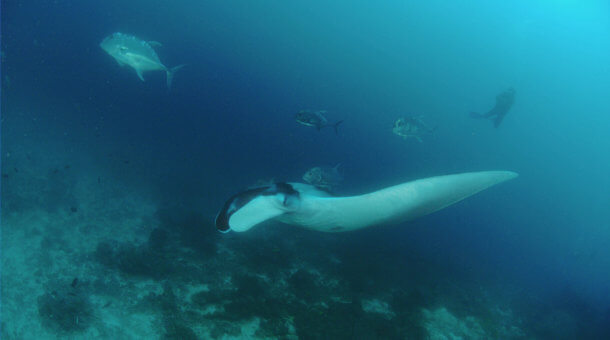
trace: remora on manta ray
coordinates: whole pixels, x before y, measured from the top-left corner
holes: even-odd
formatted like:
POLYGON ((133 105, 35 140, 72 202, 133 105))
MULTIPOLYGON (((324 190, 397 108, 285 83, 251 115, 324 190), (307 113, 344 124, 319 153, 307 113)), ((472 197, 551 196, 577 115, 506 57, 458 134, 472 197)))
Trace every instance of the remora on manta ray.
POLYGON ((225 233, 231 230, 238 232, 244 232, 265 221, 273 219, 288 224, 325 232, 345 232, 386 223, 408 221, 431 213, 444 208, 499 183, 515 178, 519 174, 509 171, 483 171, 426 178, 400 184, 359 196, 335 197, 310 185, 299 183, 277 183, 272 185, 247 190, 233 196, 226 202, 216 218, 215 223, 218 230, 225 233))

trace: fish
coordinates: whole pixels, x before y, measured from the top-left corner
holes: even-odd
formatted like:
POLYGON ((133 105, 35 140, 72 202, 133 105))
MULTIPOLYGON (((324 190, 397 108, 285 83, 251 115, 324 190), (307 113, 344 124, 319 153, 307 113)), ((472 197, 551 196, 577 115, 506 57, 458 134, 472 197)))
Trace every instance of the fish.
POLYGON ((343 119, 333 124, 330 124, 325 116, 327 111, 322 110, 318 111, 302 110, 295 114, 295 120, 299 123, 306 126, 315 127, 318 131, 325 127, 330 126, 334 128, 336 135, 338 132, 338 127, 343 121, 343 119))
POLYGON ((160 43, 151 41, 149 42, 142 40, 132 35, 117 32, 105 38, 100 44, 100 47, 117 61, 120 66, 126 65, 132 67, 140 79, 144 81, 143 73, 149 71, 166 71, 166 80, 168 89, 171 89, 172 84, 175 73, 186 65, 180 65, 170 68, 166 67, 160 60, 152 46, 159 46, 160 43))
POLYGON ((430 128, 429 126, 425 124, 421 118, 417 117, 408 117, 404 118, 400 118, 395 121, 392 129, 393 133, 404 138, 405 139, 410 138, 414 138, 420 142, 424 142, 421 137, 427 134, 433 133, 435 129, 430 128))
POLYGON ((310 169, 304 174, 302 178, 305 182, 318 188, 326 190, 331 191, 343 180, 343 177, 339 171, 340 163, 334 167, 324 166, 320 166, 314 167, 310 169))
POLYGON ((517 173, 510 171, 481 171, 431 177, 403 183, 361 195, 342 197, 335 197, 326 192, 308 184, 283 182, 263 187, 251 189, 235 194, 226 201, 216 217, 215 224, 218 231, 225 233, 230 231, 244 232, 263 222, 272 220, 321 232, 346 232, 391 223, 405 222, 440 210, 488 188, 517 177, 517 173))

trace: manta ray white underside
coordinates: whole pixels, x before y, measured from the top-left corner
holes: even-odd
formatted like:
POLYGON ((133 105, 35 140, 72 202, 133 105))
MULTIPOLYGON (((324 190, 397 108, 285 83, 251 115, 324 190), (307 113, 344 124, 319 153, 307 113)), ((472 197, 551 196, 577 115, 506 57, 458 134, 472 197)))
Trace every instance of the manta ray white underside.
POLYGON ((223 232, 231 230, 238 232, 246 231, 258 224, 272 219, 288 224, 326 232, 344 232, 387 223, 407 221, 439 210, 466 198, 492 186, 516 177, 517 173, 506 171, 483 171, 426 178, 404 183, 363 195, 344 197, 334 197, 310 185, 299 183, 278 183, 268 186, 252 189, 236 194, 227 201, 217 216, 215 222, 218 229, 223 232))

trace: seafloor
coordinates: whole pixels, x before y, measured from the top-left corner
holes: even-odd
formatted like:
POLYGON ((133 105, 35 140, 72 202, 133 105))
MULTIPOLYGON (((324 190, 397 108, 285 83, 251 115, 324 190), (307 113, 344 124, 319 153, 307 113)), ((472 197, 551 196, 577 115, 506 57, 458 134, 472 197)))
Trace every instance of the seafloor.
POLYGON ((477 277, 404 249, 400 242, 388 244, 377 230, 345 234, 322 234, 277 224, 269 224, 243 234, 219 234, 213 226, 213 217, 166 197, 162 200, 139 186, 104 172, 99 159, 83 157, 83 150, 75 150, 68 145, 45 145, 56 152, 41 151, 24 143, 4 144, 2 162, 2 339, 238 339, 495 339, 574 338, 586 333, 586 322, 565 308, 540 303, 520 288, 477 277), (80 155, 77 164, 70 160, 76 154, 80 155))

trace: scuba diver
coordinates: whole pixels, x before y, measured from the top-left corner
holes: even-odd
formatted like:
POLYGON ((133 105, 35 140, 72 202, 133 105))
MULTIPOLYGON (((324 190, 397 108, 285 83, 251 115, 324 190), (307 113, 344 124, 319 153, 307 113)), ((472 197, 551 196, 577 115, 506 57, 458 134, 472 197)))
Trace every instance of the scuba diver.
POLYGON ((496 128, 500 125, 504 117, 508 112, 512 106, 514 102, 515 96, 515 91, 512 87, 501 93, 496 96, 496 103, 494 107, 489 111, 485 114, 482 114, 474 112, 470 112, 470 117, 475 118, 484 118, 493 120, 494 124, 496 128))

